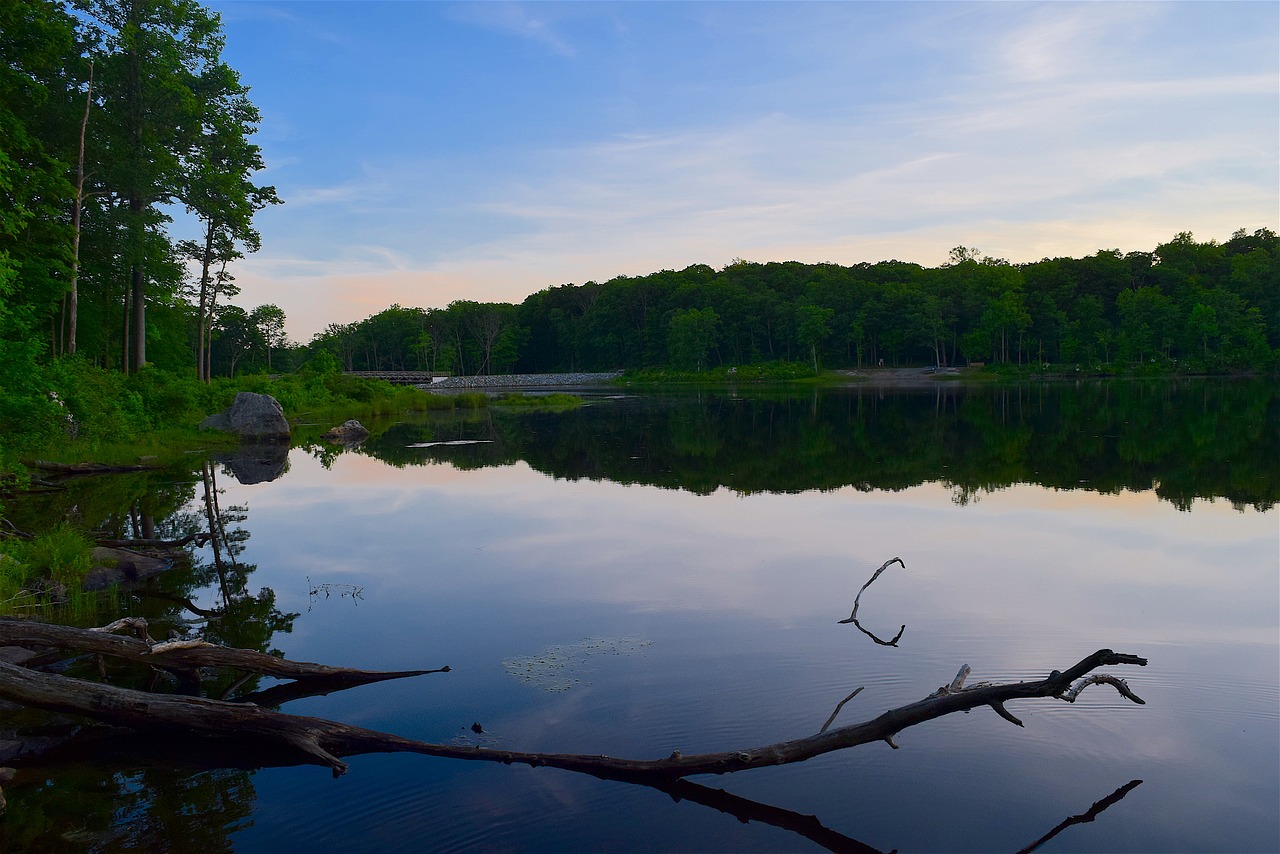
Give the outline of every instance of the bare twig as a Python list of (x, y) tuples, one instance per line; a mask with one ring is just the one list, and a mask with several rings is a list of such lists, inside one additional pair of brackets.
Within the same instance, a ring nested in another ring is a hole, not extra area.
[(905, 569), (905, 564), (900, 557), (894, 557), (883, 564), (875, 571), (871, 577), (862, 587), (855, 598), (853, 609), (849, 618), (838, 621), (839, 625), (851, 623), (875, 642), (880, 645), (896, 647), (905, 630), (905, 624), (903, 624), (897, 634), (889, 641), (883, 640), (862, 626), (858, 621), (857, 616), (862, 593), (882, 574), (884, 570), (895, 562), (899, 564)]
[(863, 690), (864, 686), (860, 686), (839, 702), (830, 716), (820, 729), (819, 733), (825, 732), (837, 716), (845, 704)]
[(1123, 696), (1136, 704), (1145, 704), (1145, 701), (1132, 692), (1125, 681), (1118, 677), (1108, 674), (1093, 674), (1077, 682), (1058, 697), (1068, 702), (1074, 702), (1085, 687), (1095, 684), (1110, 684)]

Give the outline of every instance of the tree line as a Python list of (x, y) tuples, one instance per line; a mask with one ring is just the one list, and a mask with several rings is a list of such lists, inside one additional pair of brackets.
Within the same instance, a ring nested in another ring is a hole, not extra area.
[(279, 201), (274, 188), (254, 182), (263, 165), (260, 148), (251, 141), (261, 118), (237, 72), (222, 59), (225, 38), (218, 15), (191, 0), (8, 0), (0, 5), (0, 383), (10, 393), (40, 382), (39, 366), (72, 355), (105, 369), (133, 374), (146, 364), (207, 379), (214, 371), (230, 372), (251, 348), (266, 352), (283, 343), (283, 314), (272, 305), (248, 313), (225, 301), (236, 293), (231, 263), (261, 245), (252, 220), (258, 211)]
[(796, 360), (817, 369), (907, 365), (1038, 364), (1089, 366), (1159, 362), (1197, 372), (1274, 370), (1280, 350), (1280, 240), (1272, 230), (1238, 231), (1225, 242), (1200, 242), (1184, 232), (1149, 252), (1100, 251), (1083, 258), (1059, 257), (1019, 265), (981, 255), (976, 249), (956, 247), (947, 263), (935, 268), (900, 261), (854, 264), (754, 263), (738, 260), (718, 270), (706, 265), (540, 290), (517, 305), (459, 300), (441, 309), (406, 308), (396, 305), (354, 324), (332, 324), (296, 355), (303, 360), (325, 352), (345, 370), (425, 370), (462, 374), (604, 370), (666, 367), (690, 370)]
[(1099, 251), (1091, 256), (1012, 264), (960, 246), (936, 269), (897, 260), (852, 265), (734, 262), (718, 270), (706, 265), (546, 288), (515, 304), (458, 300), (441, 309), (394, 306), (356, 323), (331, 325), (305, 346), (289, 346), (278, 306), (235, 306), (234, 261), (261, 247), (254, 215), (280, 200), (273, 188), (256, 182), (264, 161), (252, 139), (262, 119), (238, 73), (222, 59), (225, 38), (218, 16), (193, 0), (10, 0), (0, 5), (0, 389), (0, 415), (10, 419), (26, 400), (38, 409), (63, 361), (130, 376), (149, 365), (168, 373), (199, 378), (291, 370), (302, 365), (355, 370), (415, 369), (462, 374), (670, 368), (692, 371), (771, 362), (807, 363), (813, 370), (877, 365), (1052, 364), (1088, 366), (1156, 361), (1192, 371), (1274, 370), (1280, 350), (1280, 242), (1269, 228), (1236, 232), (1223, 244), (1182, 234), (1148, 252)]

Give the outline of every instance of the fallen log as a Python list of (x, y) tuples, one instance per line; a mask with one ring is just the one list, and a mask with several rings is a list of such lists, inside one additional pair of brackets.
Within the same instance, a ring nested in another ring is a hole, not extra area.
[(41, 460), (35, 460), (25, 463), (29, 467), (60, 474), (73, 475), (90, 475), (116, 473), (130, 473), (159, 470), (161, 466), (148, 464), (126, 465), (112, 465), (86, 462), (70, 464), (59, 463)]
[(902, 730), (953, 713), (989, 706), (1004, 719), (1023, 726), (1003, 705), (1016, 699), (1059, 698), (1073, 703), (1080, 689), (1090, 684), (1110, 684), (1132, 702), (1144, 703), (1116, 676), (1086, 677), (1098, 667), (1125, 664), (1145, 666), (1146, 659), (1105, 649), (1095, 652), (1064, 672), (1054, 671), (1044, 680), (963, 688), (967, 665), (955, 680), (922, 700), (886, 712), (872, 720), (758, 748), (688, 756), (675, 752), (663, 759), (636, 760), (597, 755), (535, 753), (428, 743), (321, 719), (273, 712), (257, 706), (191, 697), (156, 695), (67, 677), (51, 676), (0, 662), (0, 699), (47, 710), (78, 714), (109, 723), (136, 728), (176, 728), (206, 736), (259, 738), (292, 747), (306, 761), (329, 767), (337, 777), (348, 769), (341, 757), (369, 753), (406, 752), (448, 758), (553, 767), (608, 779), (649, 784), (701, 774), (720, 774), (805, 761), (819, 755), (881, 740), (897, 750), (893, 737)]
[[(115, 635), (106, 630), (90, 630), (18, 620), (0, 620), (0, 646), (47, 647), (111, 656), (172, 671), (190, 671), (205, 667), (228, 667), (283, 679), (320, 681), (330, 690), (451, 670), (447, 666), (439, 669), (400, 671), (370, 671), (289, 660), (250, 650), (224, 647), (201, 641), (174, 641), (153, 645), (140, 638)], [(128, 628), (145, 635), (146, 623), (136, 617), (103, 628)]]
[(151, 538), (113, 539), (103, 539), (97, 540), (96, 544), (102, 547), (131, 549), (144, 548), (166, 550), (176, 550), (191, 544), (201, 547), (208, 543), (211, 536), (207, 531), (188, 535), (178, 539), (170, 540)]

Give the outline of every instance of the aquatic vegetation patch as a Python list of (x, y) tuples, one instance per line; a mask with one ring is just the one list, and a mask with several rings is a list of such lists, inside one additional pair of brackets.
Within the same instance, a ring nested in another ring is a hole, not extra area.
[(530, 686), (549, 692), (562, 692), (591, 683), (584, 674), (590, 672), (589, 661), (594, 657), (605, 655), (632, 655), (653, 644), (651, 640), (629, 636), (587, 638), (573, 644), (548, 646), (536, 654), (503, 660), (502, 667), (509, 675)]

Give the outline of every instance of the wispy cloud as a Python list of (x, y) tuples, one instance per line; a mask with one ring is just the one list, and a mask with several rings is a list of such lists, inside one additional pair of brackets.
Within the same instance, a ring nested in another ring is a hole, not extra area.
[(487, 2), (483, 3), (465, 3), (451, 7), (450, 14), (453, 20), (482, 27), (536, 43), (561, 56), (572, 57), (576, 54), (574, 47), (550, 20), (549, 11), (553, 7), (540, 4), (529, 4), (514, 2)]
[(271, 24), (285, 26), (304, 36), (307, 40), (331, 45), (344, 43), (344, 38), (335, 29), (318, 24), (314, 17), (286, 10), (287, 4), (264, 2), (239, 2), (218, 6), (218, 14), (228, 24), (249, 22)]
[[(518, 300), (544, 286), (732, 259), (857, 262), (896, 258), (936, 265), (960, 242), (1015, 261), (1108, 248), (1147, 249), (1183, 230), (1222, 238), (1238, 227), (1274, 226), (1280, 195), (1276, 13), (1266, 4), (989, 4), (639, 4), (615, 6), (503, 3), (445, 7), (377, 3), (378, 14), (448, 27), (448, 37), (483, 46), (473, 65), (435, 67), (436, 77), (398, 65), (396, 75), (364, 78), (343, 97), (359, 96), (359, 127), (333, 127), (329, 88), (312, 89), (268, 151), (285, 205), (261, 215), (267, 250), (241, 264), (246, 300), (278, 301), (304, 335), (331, 320), (356, 320), (391, 303), (439, 306), (458, 298)], [(494, 33), (518, 39), (567, 62), (529, 62), (530, 51), (494, 52)], [(344, 7), (324, 5), (326, 24)], [(462, 50), (449, 63), (469, 62)]]
[(1045, 82), (1069, 77), (1106, 75), (1117, 57), (1126, 56), (1148, 27), (1164, 16), (1160, 4), (1150, 3), (1065, 4), (1054, 3), (1029, 9), (1024, 21), (997, 35), (995, 56), (1003, 63), (999, 71), (1014, 81)]

